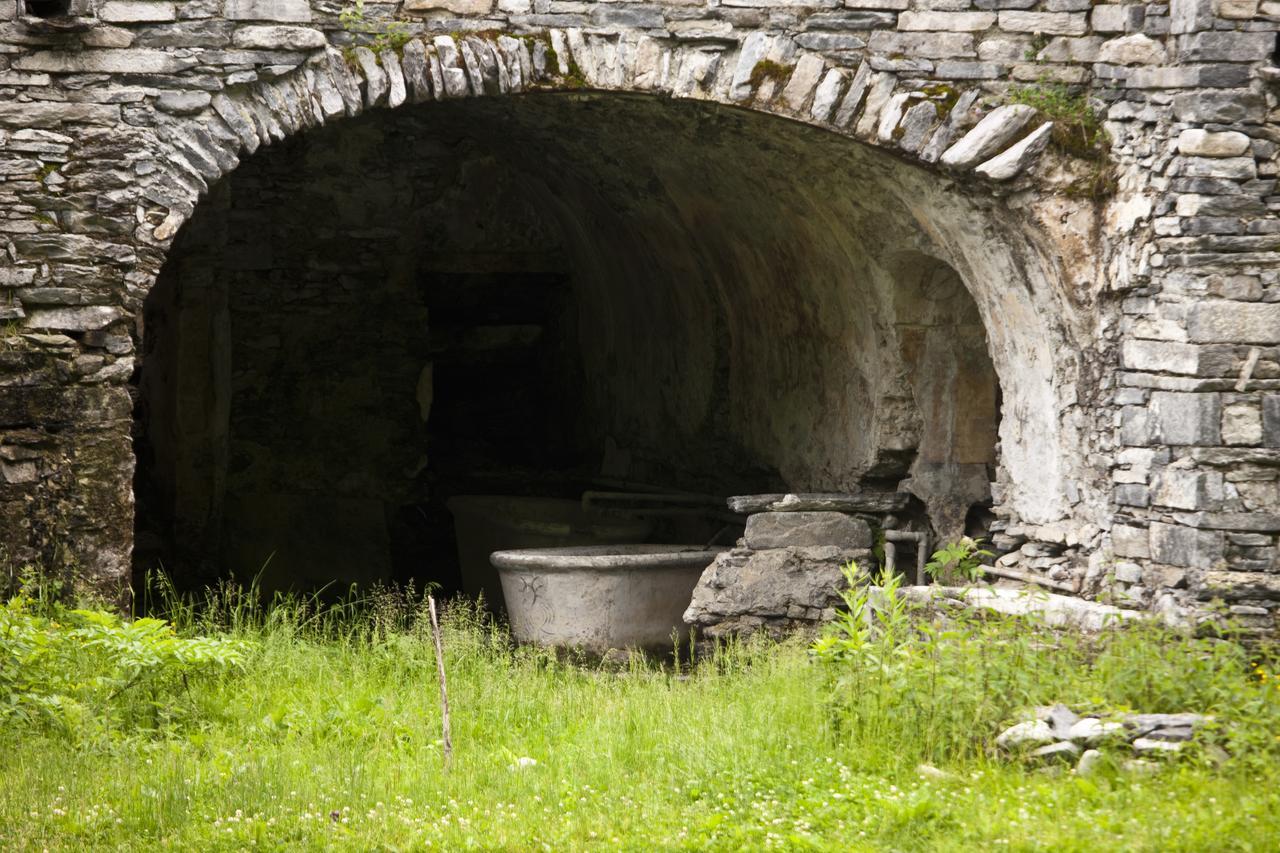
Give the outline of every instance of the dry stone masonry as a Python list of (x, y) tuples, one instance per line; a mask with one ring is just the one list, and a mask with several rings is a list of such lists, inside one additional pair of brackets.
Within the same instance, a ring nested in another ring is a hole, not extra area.
[[(969, 505), (990, 502), (999, 563), (1132, 608), (1184, 613), (1224, 600), (1231, 615), (1257, 631), (1274, 631), (1280, 600), (1280, 197), (1277, 193), (1280, 2), (1256, 0), (1101, 3), (1079, 0), (696, 0), (644, 3), (561, 0), (415, 0), (365, 4), (363, 20), (343, 23), (341, 3), (284, 0), (0, 0), (0, 458), (0, 541), (10, 564), (76, 565), (99, 589), (118, 596), (129, 582), (134, 526), (133, 429), (143, 305), (181, 231), (246, 159), (375, 110), (421, 111), (425, 123), (441, 103), (559, 96), (584, 105), (622, 96), (693, 101), (823, 129), (849, 153), (801, 187), (814, 220), (837, 230), (857, 179), (897, 193), (894, 234), (864, 241), (889, 279), (937, 292), (950, 274), (975, 303), (972, 324), (955, 310), (858, 336), (899, 340), (905, 364), (928, 364), (938, 329), (979, 329), (991, 358), (948, 385), (934, 369), (889, 378), (918, 401), (941, 395), (976, 403), (951, 421), (910, 414), (902, 395), (878, 390), (821, 429), (777, 429), (803, 459), (775, 463), (786, 490), (848, 492), (901, 477), (945, 539), (963, 531)], [(837, 534), (856, 551), (871, 545), (854, 518), (817, 512), (797, 528), (756, 514), (744, 544), (711, 569), (726, 590), (787, 573), (799, 554), (834, 570), (844, 552), (814, 542)], [(1026, 92), (1065, 99), (1056, 84), (1087, 94), (1110, 137), (1105, 163), (1071, 148), (1070, 110), (1048, 118)], [(985, 369), (999, 377), (998, 451), (965, 451), (963, 438), (989, 434), (982, 394), (962, 383)], [(810, 619), (829, 604), (798, 586), (777, 601), (777, 619)], [(810, 330), (829, 318), (857, 329), (858, 311), (828, 299), (807, 315)], [(684, 211), (712, 230), (715, 214), (689, 200)], [(744, 447), (767, 448), (773, 439), (745, 430)], [(850, 464), (825, 464), (862, 441)], [(723, 616), (748, 618), (748, 605)], [(466, 126), (462, 106), (449, 119)]]

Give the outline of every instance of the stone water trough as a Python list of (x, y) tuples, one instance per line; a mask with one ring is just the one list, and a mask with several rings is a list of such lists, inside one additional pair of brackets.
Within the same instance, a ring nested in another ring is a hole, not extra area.
[(513, 635), (517, 641), (556, 647), (573, 647), (601, 656), (612, 650), (637, 649), (654, 652), (669, 651), (675, 642), (687, 638), (688, 628), (681, 618), (702, 572), (724, 548), (652, 544), (628, 544), (496, 551), (491, 556), (492, 565), (498, 570)]

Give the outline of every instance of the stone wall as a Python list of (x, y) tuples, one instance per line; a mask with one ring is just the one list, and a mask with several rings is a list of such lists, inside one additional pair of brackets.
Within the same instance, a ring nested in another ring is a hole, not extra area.
[[(879, 149), (883, 156), (850, 159), (878, 181), (876, 199), (897, 193), (895, 221), (923, 236), (925, 253), (953, 269), (975, 298), (1003, 396), (995, 503), (1007, 562), (1076, 579), (1088, 595), (1118, 588), (1130, 602), (1169, 608), (1225, 595), (1240, 616), (1265, 629), (1279, 595), (1280, 303), (1277, 259), (1276, 4), (1236, 0), (1094, 5), (1074, 0), (880, 0), (653, 4), (443, 0), (366, 7), (374, 20), (402, 19), (413, 38), (399, 52), (339, 51), (356, 39), (339, 24), (336, 5), (288, 0), (118, 0), (74, 5), (78, 17), (47, 22), (27, 15), (23, 2), (0, 2), (0, 277), (6, 333), (0, 393), (0, 522), (12, 560), (80, 563), (105, 589), (127, 577), (132, 524), (129, 379), (135, 367), (135, 321), (176, 234), (210, 186), (258, 148), (377, 107), (532, 90), (605, 90), (711, 101), (818, 125), (851, 151)], [(1030, 111), (1005, 105), (1010, 86), (1043, 80), (1078, 84), (1094, 98), (1108, 122), (1116, 192), (1104, 200), (1081, 196), (1097, 167), (1053, 145)], [(831, 202), (839, 170), (807, 177), (798, 160), (791, 164), (808, 200)], [(841, 431), (825, 424), (815, 459), (840, 454)], [(879, 266), (897, 244), (863, 242)], [(844, 432), (852, 441), (867, 425), (850, 419)]]

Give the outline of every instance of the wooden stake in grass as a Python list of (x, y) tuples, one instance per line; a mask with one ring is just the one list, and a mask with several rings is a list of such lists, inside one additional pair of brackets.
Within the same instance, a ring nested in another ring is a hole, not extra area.
[(445, 669), (440, 631), (434, 597), (429, 595), (428, 602), (438, 675), (440, 697), (442, 712), (442, 745), (444, 766), (447, 770), (451, 763), (452, 753), (451, 732)]

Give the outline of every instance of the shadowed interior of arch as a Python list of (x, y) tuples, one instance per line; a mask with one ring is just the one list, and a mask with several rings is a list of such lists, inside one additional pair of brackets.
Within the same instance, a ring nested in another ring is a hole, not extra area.
[[(626, 95), (540, 94), (427, 105), (369, 114), (261, 150), (215, 186), (178, 237), (145, 307), (136, 411), (136, 570), (164, 563), (183, 582), (203, 582), (229, 572), (245, 578), (270, 560), (264, 583), (273, 588), (409, 578), (462, 588), (446, 499), (463, 493), (572, 497), (627, 482), (713, 495), (903, 487), (917, 495), (920, 513), (944, 539), (980, 526), (997, 472), (1001, 392), (982, 313), (955, 265), (956, 246), (928, 224), (929, 215), (956, 217), (931, 202), (941, 179), (844, 138), (788, 121), (701, 103)], [(724, 525), (712, 516), (668, 516), (653, 536), (703, 542)], [(1024, 293), (990, 275), (981, 280), (987, 294)]]
[(28, 15), (44, 19), (49, 19), (69, 15), (71, 8), (71, 0), (25, 0), (23, 7)]

